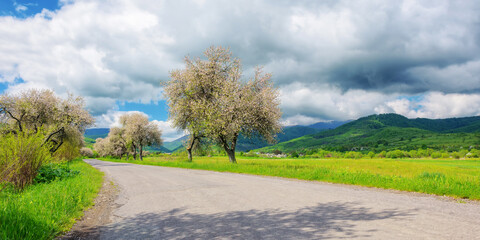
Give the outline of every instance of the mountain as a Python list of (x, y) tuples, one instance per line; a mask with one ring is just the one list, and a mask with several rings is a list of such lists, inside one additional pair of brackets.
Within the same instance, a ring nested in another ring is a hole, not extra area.
[(261, 149), (261, 151), (271, 151), (275, 149), (286, 151), (305, 149), (322, 148), (342, 151), (360, 149), (378, 150), (399, 149), (404, 149), (406, 150), (425, 147), (435, 148), (440, 149), (449, 147), (454, 148), (466, 147), (480, 144), (480, 117), (451, 118), (447, 119), (428, 119), (424, 118), (410, 119), (398, 114), (382, 114), (367, 116), (340, 126), (338, 128), (304, 136)]
[[(277, 135), (277, 142), (284, 142), (292, 139), (311, 134), (316, 133), (321, 131), (321, 130), (314, 128), (306, 126), (302, 126), (296, 125), (298, 126), (290, 126), (284, 127), (282, 132)], [(260, 137), (254, 137), (249, 139), (244, 137), (243, 135), (240, 135), (237, 143), (236, 150), (239, 151), (247, 151), (262, 147), (270, 145)]]
[[(350, 121), (332, 121), (330, 122), (321, 122), (306, 126), (297, 125), (295, 126), (288, 126), (284, 128), (282, 132), (277, 135), (277, 142), (279, 143), (307, 135), (317, 133), (325, 130), (334, 129), (337, 127)], [(247, 151), (258, 148), (268, 146), (269, 144), (259, 137), (255, 137), (249, 140), (240, 134), (237, 144), (237, 151)], [(158, 147), (151, 147), (146, 150), (151, 151), (173, 152), (183, 147), (183, 142), (188, 139), (188, 135), (187, 135), (170, 142), (164, 142), (162, 146)], [(92, 128), (86, 130), (85, 134), (84, 134), (87, 144), (93, 144), (96, 138), (105, 138), (109, 132), (109, 128)]]
[(173, 141), (169, 142), (165, 142), (163, 143), (163, 147), (165, 147), (167, 149), (172, 152), (176, 151), (179, 147), (183, 147), (183, 142), (187, 140), (188, 139), (188, 135), (185, 135)]
[(159, 146), (153, 145), (152, 146), (148, 146), (144, 147), (145, 152), (146, 151), (153, 152), (159, 152), (168, 153), (173, 152), (163, 146)]
[[(306, 135), (317, 133), (326, 130), (335, 128), (350, 121), (333, 121), (331, 122), (321, 122), (307, 126), (295, 125), (297, 126), (288, 126), (284, 128), (282, 132), (277, 135), (277, 142), (279, 143), (287, 141)], [(240, 133), (236, 148), (237, 151), (247, 151), (258, 148), (268, 146), (270, 145), (260, 137), (246, 138)], [(165, 142), (163, 146), (173, 152), (183, 147), (183, 143), (188, 137), (188, 135), (180, 138), (171, 142)]]
[(85, 137), (90, 138), (95, 140), (97, 138), (103, 138), (107, 137), (107, 136), (109, 132), (109, 128), (91, 128), (86, 130), (84, 134)]
[(336, 121), (324, 122), (320, 122), (310, 125), (307, 126), (307, 127), (316, 129), (321, 130), (325, 130), (334, 129), (342, 125), (352, 121), (353, 120), (349, 120), (345, 121)]

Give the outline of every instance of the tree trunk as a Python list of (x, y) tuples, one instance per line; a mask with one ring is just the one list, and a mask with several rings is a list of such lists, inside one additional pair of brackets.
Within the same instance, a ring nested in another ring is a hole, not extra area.
[(143, 161), (143, 148), (142, 144), (140, 144), (139, 149), (139, 156), (141, 161)]
[(222, 136), (220, 136), (220, 139), (223, 146), (229, 158), (229, 161), (232, 163), (236, 163), (236, 159), (235, 154), (236, 144), (238, 136), (238, 133), (234, 135), (234, 136), (231, 143), (229, 145), (227, 142), (226, 137)]
[(192, 148), (187, 148), (188, 157), (188, 161), (191, 162), (193, 161), (192, 156)]
[(226, 151), (229, 158), (229, 161), (232, 163), (236, 163), (235, 150), (227, 149), (224, 150)]
[(194, 143), (197, 138), (195, 135), (190, 136), (191, 140), (189, 144), (189, 145), (186, 146), (186, 148), (188, 155), (188, 161), (191, 162), (193, 161), (192, 152), (192, 148), (193, 150)]
[(137, 155), (136, 157), (137, 153), (137, 149), (134, 143), (132, 143), (133, 151), (133, 159), (136, 160), (136, 159)]

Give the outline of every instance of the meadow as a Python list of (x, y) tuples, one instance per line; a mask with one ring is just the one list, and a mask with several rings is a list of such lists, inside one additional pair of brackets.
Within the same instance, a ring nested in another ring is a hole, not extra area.
[(44, 175), (47, 177), (57, 173), (63, 169), (69, 169), (73, 174), (67, 177), (57, 178), (52, 181), (44, 178), (39, 180), (46, 182), (29, 185), (21, 191), (14, 190), (13, 188), (0, 191), (0, 239), (52, 239), (59, 234), (69, 230), (73, 225), (76, 219), (82, 216), (85, 208), (92, 205), (95, 198), (102, 185), (103, 179), (103, 174), (86, 163), (78, 159), (68, 163), (63, 163), (61, 168), (49, 168), (50, 173)]
[(230, 164), (226, 156), (200, 157), (194, 157), (193, 162), (187, 162), (185, 157), (164, 154), (157, 156), (144, 158), (144, 161), (109, 158), (101, 158), (108, 161), (182, 168), (199, 169), (217, 171), (281, 177), (326, 182), (347, 184), (424, 193), (476, 200), (480, 200), (480, 159), (390, 159), (386, 158), (376, 159), (288, 159), (284, 158), (280, 159), (237, 156), (238, 164)]

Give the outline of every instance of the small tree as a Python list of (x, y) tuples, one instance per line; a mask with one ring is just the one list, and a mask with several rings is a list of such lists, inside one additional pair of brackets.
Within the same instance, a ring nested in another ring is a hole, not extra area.
[(240, 81), (242, 72), (240, 60), (232, 57), (232, 53), (227, 49), (220, 47), (211, 47), (204, 52), (206, 60), (185, 58), (185, 69), (171, 71), (171, 81), (166, 83), (165, 92), (168, 99), (170, 117), (173, 122), (173, 126), (186, 131), (191, 135), (190, 142), (186, 147), (191, 161), (191, 148), (200, 137), (208, 137), (224, 148), (232, 163), (236, 163), (235, 154), (236, 144), (240, 133), (244, 134), (247, 138), (255, 135), (259, 135), (269, 142), (273, 142), (276, 134), (282, 129), (279, 121), (281, 116), (279, 96), (278, 90), (273, 87), (270, 74), (264, 74), (261, 68), (256, 69), (254, 77), (246, 83)]
[(125, 137), (127, 145), (130, 142), (134, 150), (134, 157), (136, 160), (136, 152), (138, 147), (140, 160), (143, 160), (143, 148), (146, 146), (150, 146), (154, 144), (161, 145), (163, 142), (161, 138), (161, 132), (157, 125), (152, 122), (148, 122), (148, 118), (145, 114), (137, 113), (131, 113), (120, 116), (120, 122), (125, 132)]

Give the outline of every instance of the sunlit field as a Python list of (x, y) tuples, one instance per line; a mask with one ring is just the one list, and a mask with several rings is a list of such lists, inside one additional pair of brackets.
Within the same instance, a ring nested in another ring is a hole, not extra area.
[(195, 157), (193, 162), (186, 162), (185, 157), (166, 155), (154, 157), (148, 157), (141, 161), (110, 159), (105, 160), (119, 162), (128, 162), (138, 164), (197, 169), (271, 176), (340, 183), (417, 192), (480, 200), (480, 160), (476, 159), (470, 160), (436, 159), (272, 159), (237, 156), (238, 164), (232, 164), (228, 162), (228, 158), (223, 156), (205, 157)]

